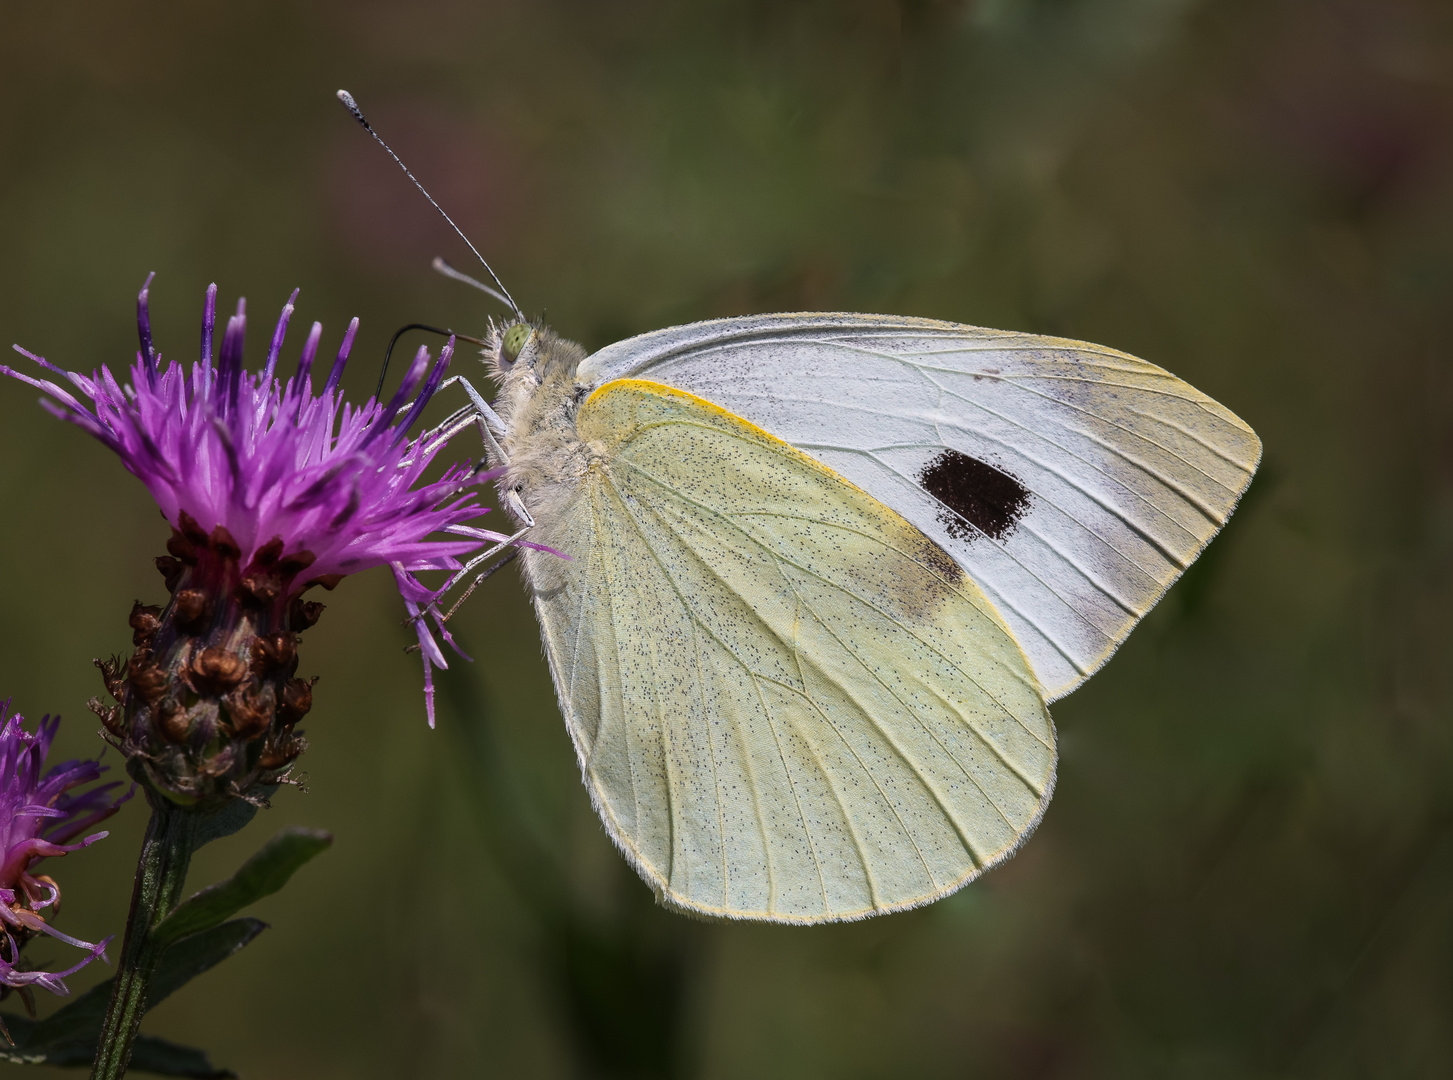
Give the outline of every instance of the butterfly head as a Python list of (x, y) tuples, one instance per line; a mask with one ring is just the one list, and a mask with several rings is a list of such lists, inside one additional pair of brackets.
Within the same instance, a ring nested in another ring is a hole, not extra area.
[(500, 366), (506, 371), (513, 366), (532, 337), (534, 330), (528, 323), (516, 322), (505, 329), (500, 338), (499, 357)]
[(539, 333), (537, 327), (523, 320), (498, 323), (491, 322), (490, 332), (486, 337), (483, 359), (495, 378), (503, 379), (519, 366), (522, 359), (525, 369), (533, 366), (538, 351)]

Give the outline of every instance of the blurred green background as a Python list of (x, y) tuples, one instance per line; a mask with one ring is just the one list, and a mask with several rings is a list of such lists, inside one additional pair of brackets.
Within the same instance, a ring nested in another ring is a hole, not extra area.
[[(1058, 792), (1040, 831), (1010, 864), (933, 907), (847, 926), (805, 929), (695, 923), (662, 912), (612, 849), (587, 804), (517, 575), (502, 573), (472, 600), (456, 631), (476, 660), (443, 676), (439, 730), (428, 731), (397, 595), (382, 571), (345, 582), (304, 644), (302, 673), (319, 674), (306, 795), (287, 790), (250, 829), (201, 853), (193, 880), (215, 881), (285, 822), (330, 828), (337, 845), (258, 910), (274, 929), (151, 1014), (147, 1030), (202, 1047), (246, 1077), (1429, 1077), (1453, 1075), (1453, 137), (1453, 8), (1443, 0), (858, 0), (667, 3), (637, 0), (295, 4), (6, 4), (0, 16), (0, 334), (71, 368), (126, 364), (134, 351), (134, 295), (149, 270), (158, 347), (190, 360), (206, 283), (252, 302), (254, 365), (273, 313), (298, 285), (301, 327), (317, 317), (333, 343), (353, 313), (364, 319), (349, 390), (369, 393), (387, 336), (411, 320), (478, 330), (493, 308), (427, 269), (436, 252), (467, 266), (464, 249), (332, 98), (343, 85), (487, 254), (523, 305), (590, 347), (678, 321), (787, 308), (893, 312), (1086, 338), (1159, 362), (1240, 413), (1265, 439), (1265, 467), (1231, 525), (1100, 675), (1053, 710), (1063, 739)], [(168, 533), (142, 488), (99, 445), (40, 411), (30, 388), (0, 387), (0, 684), (24, 714), (65, 713), (64, 751), (95, 753), (92, 657), (128, 649), (130, 603), (164, 596), (152, 563)], [(49, 865), (67, 894), (63, 928), (88, 938), (122, 930), (144, 810), (133, 802), (103, 844)]]

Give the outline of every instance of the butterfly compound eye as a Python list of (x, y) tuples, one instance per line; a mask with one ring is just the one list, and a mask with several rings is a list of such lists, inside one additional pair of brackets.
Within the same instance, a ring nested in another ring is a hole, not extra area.
[(501, 343), (501, 355), (506, 364), (513, 364), (527, 343), (532, 333), (532, 329), (529, 325), (522, 323), (516, 323), (508, 328), (503, 335)]

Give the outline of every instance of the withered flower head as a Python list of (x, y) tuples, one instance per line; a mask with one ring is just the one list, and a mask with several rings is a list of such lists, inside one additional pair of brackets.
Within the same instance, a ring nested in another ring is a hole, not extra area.
[[(66, 761), (44, 772), (45, 759), (59, 725), (59, 717), (43, 717), (35, 732), (24, 731), (21, 715), (6, 716), (10, 701), (0, 702), (0, 986), (25, 992), (35, 985), (60, 995), (69, 993), (63, 979), (103, 954), (111, 936), (93, 944), (57, 931), (46, 919), (59, 907), (60, 889), (52, 877), (34, 872), (41, 860), (84, 848), (108, 835), (105, 831), (90, 833), (75, 843), (71, 842), (114, 813), (130, 794), (115, 799), (111, 796), (118, 783), (108, 783), (77, 794), (72, 790), (96, 780), (104, 768), (96, 761)], [(58, 973), (26, 969), (20, 963), (20, 946), (39, 933), (51, 936), (88, 952), (78, 963)]]
[(115, 707), (92, 702), (116, 741), (151, 785), (183, 804), (226, 799), (284, 780), (305, 743), (294, 727), (311, 706), (311, 683), (297, 678), (297, 636), (316, 622), (324, 606), (302, 596), (314, 584), (331, 590), (346, 574), (389, 565), (417, 631), (425, 662), (426, 709), (433, 724), (431, 665), (448, 666), (423, 617), (437, 597), (416, 575), (458, 569), (460, 557), (504, 536), (464, 525), (484, 513), (471, 489), (487, 477), (468, 465), (451, 467), (433, 482), (423, 477), (446, 440), (432, 435), (405, 436), (442, 381), (453, 351), (452, 338), (435, 363), (421, 347), (392, 399), (345, 405), (339, 384), (359, 322), (351, 322), (321, 394), (313, 392), (311, 374), (322, 326), (313, 323), (294, 376), (284, 383), (275, 374), (296, 291), (281, 313), (261, 373), (243, 369), (244, 305), (229, 319), (213, 364), (216, 286), (207, 289), (199, 363), (162, 365), (152, 342), (148, 311), (149, 277), (138, 298), (139, 352), (124, 388), (105, 366), (87, 378), (17, 348), (59, 381), (0, 370), (46, 392), (42, 404), (110, 446), (149, 490), (174, 529), (165, 554), (156, 560), (172, 598), (164, 607), (136, 606), (131, 615), (135, 654), (99, 663)]

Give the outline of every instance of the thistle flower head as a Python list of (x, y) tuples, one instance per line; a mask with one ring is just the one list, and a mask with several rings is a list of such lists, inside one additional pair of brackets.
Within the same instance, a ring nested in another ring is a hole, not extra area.
[[(114, 813), (130, 794), (112, 798), (119, 783), (108, 783), (79, 793), (72, 790), (97, 780), (104, 768), (96, 761), (67, 761), (43, 772), (47, 754), (59, 726), (59, 718), (43, 717), (34, 732), (26, 732), (19, 714), (7, 717), (10, 701), (0, 702), (0, 986), (23, 990), (36, 985), (60, 995), (68, 993), (63, 979), (103, 954), (111, 936), (93, 944), (57, 931), (46, 919), (59, 907), (60, 889), (52, 877), (34, 872), (41, 860), (84, 848), (108, 835), (106, 831), (92, 832), (93, 827)], [(87, 955), (74, 965), (58, 973), (24, 969), (18, 964), (21, 945), (38, 934), (49, 935), (86, 951)]]
[(182, 802), (243, 794), (256, 784), (279, 783), (305, 745), (293, 728), (311, 704), (311, 684), (295, 678), (297, 635), (316, 621), (323, 605), (301, 599), (312, 585), (331, 589), (346, 575), (378, 566), (390, 567), (419, 637), (425, 662), (426, 708), (433, 723), (431, 665), (448, 666), (422, 615), (434, 608), (438, 595), (418, 579), (420, 572), (457, 570), (462, 556), (506, 537), (464, 524), (485, 513), (472, 488), (489, 477), (470, 465), (450, 467), (433, 481), (424, 477), (446, 439), (406, 434), (438, 388), (453, 354), (453, 338), (435, 360), (421, 347), (392, 398), (347, 405), (339, 385), (359, 323), (351, 322), (321, 392), (313, 391), (313, 370), (323, 328), (313, 323), (294, 374), (284, 381), (276, 372), (297, 292), (282, 310), (260, 373), (244, 368), (245, 306), (240, 300), (215, 349), (216, 285), (207, 290), (198, 362), (163, 364), (153, 344), (148, 309), (149, 277), (138, 298), (139, 349), (125, 386), (104, 366), (90, 375), (65, 370), (16, 347), (54, 378), (34, 377), (0, 366), (0, 370), (46, 392), (41, 404), (109, 446), (148, 489), (174, 529), (167, 554), (156, 560), (172, 596), (165, 608), (137, 605), (131, 617), (136, 654), (99, 665), (117, 707), (93, 705), (129, 757), (141, 763), (150, 782)]
[(321, 393), (314, 394), (312, 375), (323, 328), (315, 321), (305, 341), (296, 373), (284, 383), (275, 375), (297, 292), (284, 307), (273, 334), (262, 372), (244, 370), (245, 302), (228, 320), (214, 361), (217, 286), (207, 289), (199, 363), (162, 365), (152, 341), (148, 309), (149, 279), (138, 298), (139, 351), (124, 387), (105, 365), (90, 376), (62, 369), (22, 349), (16, 349), (70, 386), (0, 368), (45, 392), (53, 400), (41, 402), (53, 413), (82, 427), (118, 454), (126, 468), (144, 483), (173, 527), (182, 532), (187, 516), (205, 531), (224, 529), (245, 565), (269, 546), (281, 548), (280, 556), (306, 560), (309, 580), (329, 579), (381, 565), (398, 565), (406, 572), (456, 568), (455, 556), (476, 549), (478, 541), (428, 539), (432, 534), (485, 513), (464, 488), (476, 478), (469, 467), (455, 467), (432, 483), (419, 483), (443, 443), (406, 439), (405, 434), (438, 387), (453, 353), (452, 341), (435, 362), (421, 347), (396, 394), (386, 403), (371, 398), (358, 408), (344, 403), (339, 385), (359, 324), (351, 322)]

